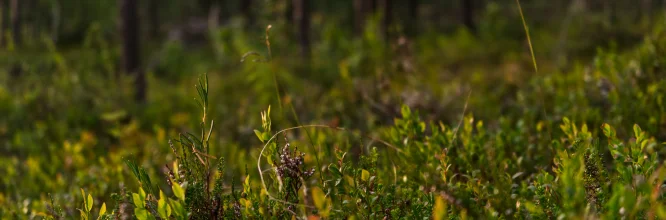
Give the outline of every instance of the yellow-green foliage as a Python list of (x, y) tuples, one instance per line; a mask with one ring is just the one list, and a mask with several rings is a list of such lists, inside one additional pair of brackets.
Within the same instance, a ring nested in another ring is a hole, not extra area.
[[(296, 47), (283, 23), (274, 23), (270, 47), (265, 47), (265, 32), (243, 31), (234, 22), (210, 31), (211, 49), (191, 49), (179, 42), (165, 43), (162, 62), (148, 69), (148, 97), (145, 103), (133, 102), (132, 76), (116, 75), (119, 45), (104, 37), (105, 25), (91, 25), (81, 45), (63, 48), (46, 37), (30, 43), (44, 49), (35, 55), (11, 42), (0, 53), (0, 91), (0, 219), (108, 219), (125, 218), (148, 219), (527, 219), (635, 219), (666, 218), (664, 148), (666, 137), (666, 30), (662, 19), (655, 19), (650, 28), (633, 31), (619, 30), (617, 35), (638, 35), (641, 40), (616, 46), (596, 42), (600, 24), (570, 30), (578, 41), (569, 46), (574, 52), (564, 64), (549, 59), (549, 54), (558, 52), (557, 33), (539, 28), (530, 29), (533, 50), (530, 54), (519, 16), (503, 16), (504, 11), (515, 10), (492, 2), (483, 11), (477, 33), (462, 29), (444, 33), (431, 30), (414, 37), (397, 36), (386, 43), (378, 33), (380, 22), (374, 16), (358, 38), (339, 28), (339, 21), (327, 22), (316, 19), (320, 41), (314, 42), (311, 60), (295, 58)], [(247, 52), (247, 61), (258, 56), (257, 62), (239, 62)], [(598, 15), (580, 15), (595, 22)], [(538, 74), (533, 71), (538, 60)]]

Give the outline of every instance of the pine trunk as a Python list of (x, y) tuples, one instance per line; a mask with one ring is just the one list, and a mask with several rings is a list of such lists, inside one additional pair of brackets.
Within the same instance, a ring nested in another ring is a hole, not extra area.
[(122, 64), (124, 73), (134, 75), (135, 79), (135, 100), (139, 102), (145, 101), (146, 85), (144, 74), (140, 67), (140, 59), (139, 24), (137, 0), (119, 0), (120, 7), (122, 42)]
[(241, 0), (241, 12), (244, 18), (248, 25), (249, 26), (253, 24), (254, 22), (253, 14), (252, 13), (251, 8), (252, 4), (252, 0)]
[(384, 40), (384, 41), (388, 42), (390, 37), (390, 31), (389, 29), (391, 25), (392, 21), (392, 1), (390, 0), (379, 0), (379, 4), (378, 5), (382, 15), (382, 21), (380, 26), (381, 28), (381, 33)]
[(372, 10), (373, 4), (373, 2), (369, 0), (354, 0), (353, 4), (354, 12), (354, 32), (357, 36), (362, 34), (364, 30), (368, 14), (370, 14)]
[(309, 35), (310, 27), (310, 0), (293, 0), (294, 12), (296, 24), (298, 28), (297, 33), (299, 40), (301, 55), (304, 59), (309, 58), (310, 54), (310, 33)]
[(20, 40), (21, 32), (21, 28), (20, 9), (19, 0), (10, 0), (10, 13), (11, 27), (13, 40), (16, 44), (20, 43), (21, 39)]
[(149, 0), (148, 11), (148, 17), (150, 25), (149, 30), (150, 36), (153, 40), (159, 36), (160, 27), (159, 10), (159, 0)]
[(462, 13), (464, 26), (465, 25), (472, 33), (476, 32), (476, 27), (473, 19), (474, 15), (473, 13), (474, 9), (473, 0), (462, 0), (462, 5), (463, 9)]
[(7, 8), (5, 5), (6, 0), (0, 0), (0, 48), (2, 48), (4, 44), (4, 32), (6, 29), (6, 23), (7, 19), (5, 18), (7, 13), (6, 14), (5, 9)]

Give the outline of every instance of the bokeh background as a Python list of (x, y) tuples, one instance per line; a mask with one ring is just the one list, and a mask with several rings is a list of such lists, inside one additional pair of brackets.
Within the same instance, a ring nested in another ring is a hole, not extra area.
[(129, 158), (137, 161), (159, 180), (165, 163), (173, 159), (166, 141), (181, 132), (196, 131), (202, 114), (193, 99), (198, 96), (194, 86), (199, 75), (206, 73), (210, 79), (210, 107), (208, 117), (215, 120), (213, 154), (228, 157), (228, 167), (240, 181), (246, 168), (256, 161), (260, 144), (253, 130), (261, 127), (260, 112), (271, 106), (274, 130), (305, 124), (326, 124), (379, 135), (399, 117), (402, 104), (409, 106), (425, 120), (457, 125), (463, 112), (485, 122), (490, 129), (537, 127), (558, 132), (557, 122), (564, 117), (597, 126), (606, 121), (617, 125), (619, 134), (628, 133), (633, 123), (641, 124), (643, 129), (660, 138), (666, 138), (666, 121), (663, 104), (663, 54), (666, 0), (526, 0), (521, 3), (538, 67), (536, 71), (517, 4), (514, 0), (101, 0), (0, 0), (0, 211), (0, 216), (11, 218), (36, 218), (47, 214), (51, 197), (71, 216), (77, 216), (79, 188), (92, 192), (97, 201), (109, 201), (110, 195), (135, 184), (122, 160)]

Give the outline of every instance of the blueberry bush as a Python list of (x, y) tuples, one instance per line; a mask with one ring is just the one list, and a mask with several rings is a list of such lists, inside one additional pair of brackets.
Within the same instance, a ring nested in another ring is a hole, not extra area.
[(439, 30), (427, 23), (419, 35), (410, 35), (407, 27), (396, 25), (389, 40), (383, 34), (381, 12), (369, 17), (360, 34), (339, 28), (346, 14), (325, 22), (321, 11), (312, 18), (317, 31), (310, 58), (299, 58), (295, 35), (289, 31), (287, 21), (277, 20), (267, 25), (275, 12), (265, 9), (254, 23), (267, 22), (261, 29), (236, 18), (210, 30), (203, 48), (172, 40), (158, 46), (161, 59), (147, 69), (147, 99), (136, 103), (133, 76), (118, 74), (119, 44), (108, 35), (110, 19), (91, 24), (77, 45), (58, 43), (48, 36), (25, 38), (21, 44), (5, 37), (2, 45), (21, 45), (20, 49), (0, 48), (0, 206), (0, 219), (508, 219), (666, 219), (666, 20), (661, 12), (638, 23), (624, 17), (606, 18), (606, 12), (577, 13), (567, 32), (553, 31), (565, 21), (538, 17), (538, 10), (549, 5), (510, 2), (492, 1), (480, 8), (476, 27)]

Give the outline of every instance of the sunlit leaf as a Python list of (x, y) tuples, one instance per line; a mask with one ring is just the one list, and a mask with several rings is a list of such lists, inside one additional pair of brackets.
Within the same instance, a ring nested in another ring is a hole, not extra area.
[(367, 170), (363, 169), (361, 173), (361, 180), (366, 181), (369, 179), (370, 175), (370, 174)]
[(438, 220), (448, 219), (447, 218), (448, 213), (446, 201), (440, 196), (435, 196), (435, 206), (434, 204), (432, 215), (433, 219)]
[[(144, 202), (140, 195), (136, 193), (132, 193), (133, 202), (136, 207), (140, 208), (144, 208)], [(176, 185), (175, 183), (174, 185)]]
[(134, 208), (135, 217), (139, 220), (148, 220), (149, 218), (148, 219), (149, 214), (147, 210), (143, 208), (136, 208), (135, 210)]
[(169, 210), (169, 206), (167, 203), (167, 199), (164, 193), (160, 189), (160, 198), (159, 198), (157, 207), (158, 209), (158, 214), (159, 214), (161, 218), (166, 219), (168, 216), (169, 218), (169, 213), (168, 208)]
[(98, 216), (100, 217), (104, 215), (106, 212), (106, 205), (107, 204), (103, 203), (100, 209), (99, 214)]
[(183, 188), (178, 184), (173, 184), (172, 187), (173, 192), (176, 197), (181, 201), (185, 201), (185, 192)]
[(82, 220), (86, 220), (88, 219), (88, 215), (83, 211), (84, 210), (78, 209), (80, 213), (81, 218)]
[(640, 138), (641, 136), (642, 131), (639, 125), (638, 124), (634, 124), (633, 129), (635, 136), (638, 140), (639, 136)]
[(312, 196), (315, 206), (318, 210), (320, 215), (323, 217), (328, 217), (329, 211), (329, 205), (330, 201), (326, 196), (324, 192), (318, 187), (314, 187), (313, 189), (312, 187)]
[(86, 208), (89, 213), (92, 209), (93, 205), (93, 199), (91, 195), (92, 194), (88, 194), (86, 205)]

